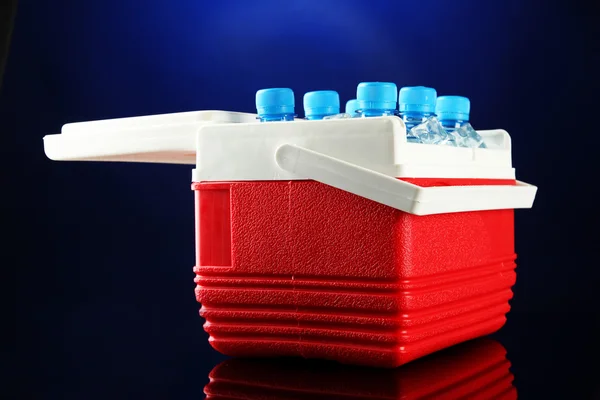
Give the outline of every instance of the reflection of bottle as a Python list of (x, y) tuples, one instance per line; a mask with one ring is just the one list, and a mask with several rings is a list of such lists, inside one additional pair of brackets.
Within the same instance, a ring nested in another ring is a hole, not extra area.
[(314, 360), (290, 359), (230, 359), (216, 366), (209, 375), (210, 381), (203, 389), (208, 399), (234, 398), (245, 399), (335, 399), (339, 398), (358, 399), (447, 399), (470, 398), (493, 399), (517, 399), (517, 393), (512, 383), (513, 377), (509, 370), (511, 364), (506, 358), (506, 351), (500, 343), (490, 339), (482, 339), (462, 344), (394, 369), (376, 369), (344, 365)]
[(261, 122), (282, 121), (293, 121), (295, 113), (294, 108), (295, 107), (294, 94), (292, 90), (288, 88), (272, 88), (268, 89), (262, 89), (256, 92), (256, 105), (258, 117)]

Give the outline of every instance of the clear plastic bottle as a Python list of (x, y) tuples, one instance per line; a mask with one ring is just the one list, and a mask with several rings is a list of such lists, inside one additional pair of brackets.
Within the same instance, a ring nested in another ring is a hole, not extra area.
[(356, 99), (351, 99), (346, 102), (345, 109), (345, 113), (351, 116), (351, 117), (355, 117), (358, 116), (357, 111), (359, 106), (358, 105), (358, 100)]
[(447, 133), (435, 116), (435, 111), (437, 92), (432, 88), (421, 86), (414, 86), (412, 87), (404, 87), (400, 90), (398, 99), (400, 115), (406, 125), (407, 135), (407, 141), (415, 143), (436, 144), (456, 146), (456, 142), (453, 135)]
[(442, 125), (449, 134), (453, 134), (457, 141), (457, 145), (461, 147), (480, 148), (487, 148), (482, 138), (473, 128), (469, 122), (470, 106), (470, 101), (467, 97), (459, 96), (441, 96), (437, 99), (436, 108), (436, 114)]
[(356, 111), (359, 117), (371, 117), (397, 115), (396, 111), (398, 95), (397, 87), (394, 83), (388, 82), (361, 82), (357, 87), (357, 102), (358, 108)]
[(360, 115), (356, 113), (356, 111), (358, 107), (358, 103), (356, 99), (352, 99), (347, 102), (345, 108), (345, 112), (343, 113), (338, 114), (324, 117), (324, 119), (343, 119), (354, 118)]
[(257, 91), (256, 96), (256, 106), (258, 118), (261, 122), (282, 121), (293, 121), (295, 116), (294, 107), (295, 107), (294, 94), (292, 90), (288, 88), (269, 88)]
[(335, 116), (340, 114), (340, 104), (339, 95), (336, 91), (330, 90), (323, 90), (319, 91), (312, 91), (305, 94), (303, 98), (303, 103), (305, 114), (305, 119), (310, 120), (320, 120), (326, 117)]

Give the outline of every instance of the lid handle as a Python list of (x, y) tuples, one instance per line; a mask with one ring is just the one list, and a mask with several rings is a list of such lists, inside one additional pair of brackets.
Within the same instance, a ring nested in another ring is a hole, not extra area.
[(457, 212), (506, 209), (531, 208), (538, 187), (517, 181), (517, 185), (477, 185), (471, 186), (421, 187), (372, 170), (361, 167), (321, 153), (291, 144), (282, 144), (276, 151), (275, 158), (279, 167), (288, 172), (300, 175), (397, 209), (414, 215), (428, 215)]

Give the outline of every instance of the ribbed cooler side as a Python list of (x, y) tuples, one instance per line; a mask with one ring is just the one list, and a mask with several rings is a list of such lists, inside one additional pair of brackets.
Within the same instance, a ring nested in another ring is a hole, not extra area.
[(263, 399), (285, 398), (290, 399), (425, 399), (455, 399), (459, 398), (480, 399), (517, 399), (516, 390), (512, 384), (513, 378), (504, 348), (495, 341), (483, 339), (464, 344), (415, 362), (401, 368), (387, 370), (294, 360), (234, 359), (228, 360), (215, 367), (209, 375), (210, 381), (204, 389), (208, 399), (238, 399), (242, 398)]
[(384, 366), (396, 366), (453, 344), (496, 331), (504, 324), (515, 279), (512, 224), (512, 210), (463, 213), (416, 217), (316, 182), (294, 181), (209, 184), (197, 184), (199, 256), (196, 269), (196, 293), (212, 346), (223, 353), (236, 356), (262, 356), (285, 355), (332, 359), (347, 363)]

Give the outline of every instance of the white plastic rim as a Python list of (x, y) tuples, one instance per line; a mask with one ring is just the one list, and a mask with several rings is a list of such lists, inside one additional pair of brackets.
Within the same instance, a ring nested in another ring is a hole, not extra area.
[(493, 179), (515, 179), (515, 172), (512, 167), (510, 135), (504, 130), (479, 131), (491, 148), (477, 149), (407, 143), (405, 124), (397, 117), (365, 118), (312, 121), (206, 125), (199, 127), (196, 146), (197, 150), (196, 168), (193, 173), (193, 181), (236, 181), (309, 179), (309, 178), (283, 170), (276, 163), (273, 155), (282, 144), (293, 144), (394, 177), (470, 178)]

